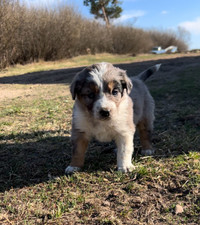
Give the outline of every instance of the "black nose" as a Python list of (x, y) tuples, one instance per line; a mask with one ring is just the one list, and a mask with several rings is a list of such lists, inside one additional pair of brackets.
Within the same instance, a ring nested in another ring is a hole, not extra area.
[(101, 109), (99, 112), (100, 116), (103, 118), (108, 118), (110, 115), (110, 111), (106, 109)]

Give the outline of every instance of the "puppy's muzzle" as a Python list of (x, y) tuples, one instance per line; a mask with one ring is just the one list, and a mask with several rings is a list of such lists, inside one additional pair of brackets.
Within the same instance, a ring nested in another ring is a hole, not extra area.
[(110, 117), (110, 110), (106, 108), (101, 108), (99, 111), (99, 115), (101, 119), (109, 119)]

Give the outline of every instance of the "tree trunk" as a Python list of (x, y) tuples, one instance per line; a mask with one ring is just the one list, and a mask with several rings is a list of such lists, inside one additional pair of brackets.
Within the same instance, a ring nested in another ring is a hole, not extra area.
[(109, 21), (109, 20), (106, 14), (104, 6), (102, 6), (102, 10), (104, 17), (104, 19), (106, 23), (107, 28), (108, 28), (110, 24)]

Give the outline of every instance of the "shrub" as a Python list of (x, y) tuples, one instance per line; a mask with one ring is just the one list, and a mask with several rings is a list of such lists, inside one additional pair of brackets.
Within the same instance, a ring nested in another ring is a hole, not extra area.
[(115, 26), (111, 28), (114, 52), (120, 54), (124, 54), (128, 53), (131, 54), (135, 54), (144, 52), (148, 52), (152, 45), (152, 42), (150, 37), (147, 32), (143, 31), (142, 29), (138, 29), (126, 26)]
[(179, 37), (179, 33), (171, 30), (165, 31), (151, 30), (150, 32), (149, 30), (149, 35), (152, 40), (154, 46), (162, 46), (162, 48), (166, 48), (171, 45), (177, 46), (179, 51), (181, 52), (186, 51), (188, 47), (186, 43), (187, 42), (182, 39), (184, 38)]
[(71, 57), (82, 54), (92, 53), (92, 54), (104, 52), (123, 54), (135, 54), (149, 51), (153, 46), (160, 45), (164, 47), (171, 45), (177, 45), (180, 51), (187, 50), (186, 42), (173, 32), (163, 32), (154, 30), (150, 31), (146, 31), (128, 26), (111, 26), (108, 30), (105, 25), (84, 18), (72, 8), (68, 6), (58, 6), (53, 9), (28, 7), (19, 3), (17, 0), (0, 0), (0, 69), (13, 64), (22, 63), (20, 64), (41, 60), (54, 60)]

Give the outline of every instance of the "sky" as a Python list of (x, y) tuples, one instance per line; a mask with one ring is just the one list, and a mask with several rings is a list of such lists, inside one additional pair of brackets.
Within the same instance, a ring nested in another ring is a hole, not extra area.
[[(200, 0), (119, 0), (123, 3), (120, 6), (122, 7), (123, 11), (120, 18), (113, 21), (111, 21), (115, 24), (125, 24), (131, 25), (138, 28), (149, 29), (168, 30), (172, 30), (176, 31), (178, 27), (184, 28), (185, 30), (189, 31), (190, 35), (189, 45), (189, 49), (193, 49), (200, 48)], [(83, 0), (24, 0), (27, 2), (36, 6), (43, 5), (53, 6), (55, 3), (64, 2), (75, 7), (83, 16), (89, 19), (93, 19), (95, 17), (89, 12), (90, 8), (83, 5)]]

